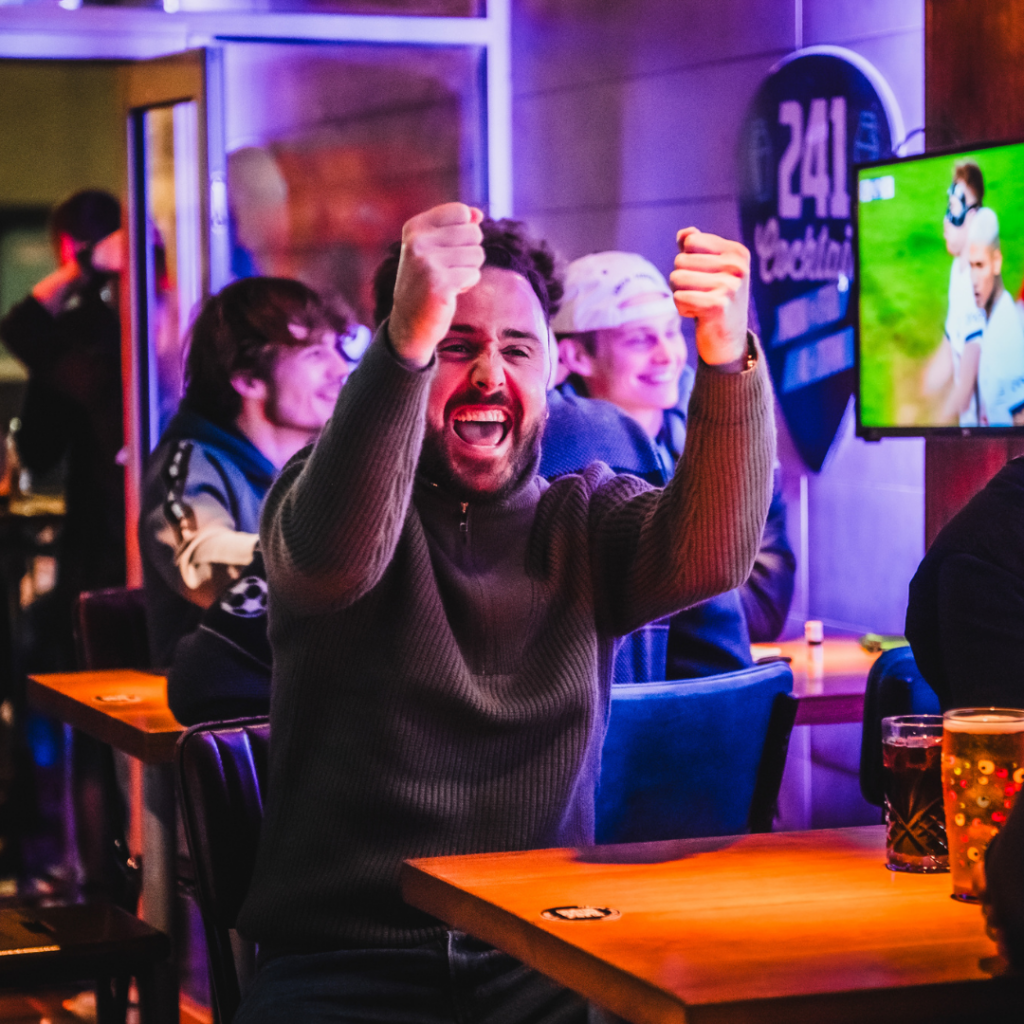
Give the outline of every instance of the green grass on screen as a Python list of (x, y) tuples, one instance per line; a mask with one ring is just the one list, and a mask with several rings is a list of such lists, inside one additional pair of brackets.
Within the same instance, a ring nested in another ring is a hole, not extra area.
[(859, 228), (861, 307), (861, 413), (864, 426), (898, 426), (898, 408), (901, 383), (916, 380), (942, 340), (946, 314), (951, 258), (945, 248), (942, 225), (953, 166), (960, 159), (974, 159), (982, 170), (985, 184), (984, 204), (996, 211), (1000, 224), (1004, 283), (1015, 299), (1019, 296), (1024, 272), (1024, 143), (999, 149), (923, 159), (860, 171), (860, 177), (871, 178), (891, 174), (895, 180), (895, 197), (859, 205)]

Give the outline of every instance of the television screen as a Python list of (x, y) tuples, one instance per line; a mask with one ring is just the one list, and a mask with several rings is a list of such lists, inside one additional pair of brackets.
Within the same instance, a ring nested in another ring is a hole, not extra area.
[(856, 169), (858, 337), (858, 432), (863, 436), (1004, 432), (1024, 427), (1024, 167), (1024, 142), (861, 165)]

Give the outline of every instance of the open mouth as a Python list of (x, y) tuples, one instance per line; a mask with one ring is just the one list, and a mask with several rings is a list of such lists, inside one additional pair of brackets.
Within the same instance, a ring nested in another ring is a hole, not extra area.
[(500, 445), (505, 439), (512, 425), (511, 416), (503, 409), (468, 409), (456, 413), (453, 419), (453, 430), (459, 438), (468, 444), (480, 447), (494, 447)]

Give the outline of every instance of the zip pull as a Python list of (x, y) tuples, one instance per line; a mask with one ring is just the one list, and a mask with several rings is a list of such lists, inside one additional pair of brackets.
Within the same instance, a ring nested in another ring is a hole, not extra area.
[(461, 510), (461, 517), (459, 525), (460, 532), (464, 534), (464, 539), (468, 540), (468, 512), (469, 502), (462, 502), (460, 506)]

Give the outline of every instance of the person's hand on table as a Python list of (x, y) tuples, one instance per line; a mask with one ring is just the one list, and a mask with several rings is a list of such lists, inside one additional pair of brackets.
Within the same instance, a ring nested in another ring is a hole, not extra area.
[(680, 250), (669, 278), (676, 307), (681, 316), (696, 320), (696, 343), (699, 355), (706, 365), (724, 368), (742, 368), (747, 354), (747, 320), (749, 297), (750, 253), (742, 244), (690, 227), (678, 232), (677, 241)]
[(430, 363), (436, 347), (446, 336), (452, 321), (458, 296), (474, 287), (479, 282), (484, 258), (480, 223), (484, 216), (479, 209), (456, 202), (435, 207), (410, 219), (403, 227), (402, 246), (396, 281), (393, 310), (388, 324), (388, 331), (395, 353), (412, 364), (423, 367)]
[(981, 901), (981, 908), (986, 924), (986, 933), (996, 943), (1001, 957), (1009, 963), (1010, 955), (1005, 934), (1001, 926), (996, 912), (989, 899), (985, 868), (985, 859), (983, 857), (975, 863), (972, 873), (974, 893)]

